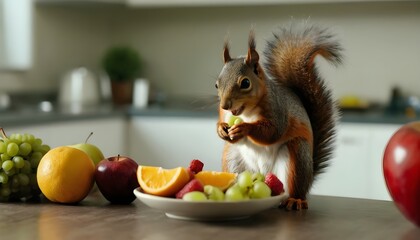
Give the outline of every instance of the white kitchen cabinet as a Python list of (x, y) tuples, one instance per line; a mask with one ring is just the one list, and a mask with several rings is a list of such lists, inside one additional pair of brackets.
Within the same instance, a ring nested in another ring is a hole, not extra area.
[(32, 65), (32, 39), (33, 41), (32, 33), (33, 25), (33, 7), (32, 0), (22, 0), (18, 1), (14, 0), (2, 0), (0, 3), (0, 69), (5, 70), (28, 70)]
[(5, 129), (7, 134), (18, 133), (30, 133), (42, 139), (44, 143), (48, 144), (52, 148), (65, 145), (70, 145), (84, 142), (89, 133), (91, 132), (95, 133), (90, 137), (89, 142), (101, 149), (105, 157), (114, 156), (119, 154), (123, 155), (127, 154), (126, 141), (126, 120), (122, 117), (114, 117), (110, 118), (102, 118), (85, 120), (59, 121), (48, 124), (38, 124), (15, 127)]
[(369, 154), (369, 137), (370, 133), (368, 128), (365, 126), (341, 124), (338, 129), (337, 134), (337, 143), (333, 159), (331, 160), (330, 165), (323, 174), (319, 176), (318, 180), (315, 184), (312, 193), (324, 195), (330, 195), (352, 197), (364, 197), (368, 195), (368, 189), (367, 185), (368, 175), (368, 170), (366, 164), (366, 159)]
[(172, 168), (180, 166), (188, 166), (192, 159), (199, 159), (205, 164), (204, 167), (207, 170), (221, 171), (221, 159), (223, 147), (223, 141), (218, 136), (216, 132), (216, 127), (217, 117), (176, 117), (134, 116), (129, 120), (128, 133), (129, 153), (138, 163), (143, 165), (160, 166), (166, 168)]
[(391, 135), (401, 126), (396, 124), (374, 124), (352, 123), (343, 123), (338, 126), (337, 141), (337, 147), (330, 166), (324, 174), (320, 175), (311, 192), (313, 194), (363, 198), (386, 200), (391, 199), (388, 193), (383, 175), (382, 164), (383, 151)]

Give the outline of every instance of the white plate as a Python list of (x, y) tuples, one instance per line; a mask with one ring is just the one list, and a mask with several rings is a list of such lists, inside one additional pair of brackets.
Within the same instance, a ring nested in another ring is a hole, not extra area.
[(148, 194), (142, 193), (140, 188), (136, 188), (134, 193), (138, 199), (146, 205), (152, 208), (157, 209), (165, 213), (168, 217), (177, 219), (190, 220), (220, 221), (233, 220), (247, 218), (262, 211), (279, 206), (280, 203), (287, 198), (286, 194), (271, 197), (262, 199), (256, 199), (231, 202), (225, 201), (221, 202), (211, 201), (203, 201), (193, 202), (185, 201), (180, 199), (161, 197)]

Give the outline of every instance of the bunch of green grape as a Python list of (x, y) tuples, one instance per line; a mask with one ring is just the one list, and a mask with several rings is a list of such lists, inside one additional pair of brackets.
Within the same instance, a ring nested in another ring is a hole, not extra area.
[(265, 176), (260, 173), (252, 173), (249, 171), (244, 171), (239, 174), (237, 178), (237, 182), (232, 186), (227, 189), (225, 193), (225, 199), (233, 201), (251, 199), (256, 199), (267, 198), (271, 196), (271, 190), (269, 186), (264, 182)]
[(219, 188), (209, 185), (204, 186), (204, 192), (194, 191), (187, 193), (183, 196), (183, 200), (192, 201), (214, 200), (217, 201), (237, 201), (253, 199), (258, 199), (267, 198), (271, 196), (271, 190), (269, 186), (264, 182), (265, 178), (264, 174), (258, 173), (252, 173), (249, 171), (243, 171), (238, 175), (235, 183), (231, 186), (223, 193)]
[(11, 134), (8, 138), (1, 127), (0, 129), (3, 137), (0, 140), (0, 201), (8, 201), (27, 200), (33, 197), (37, 196), (41, 193), (38, 186), (36, 175), (37, 168), (41, 159), (50, 149), (49, 145), (43, 144), (42, 140), (31, 134)]

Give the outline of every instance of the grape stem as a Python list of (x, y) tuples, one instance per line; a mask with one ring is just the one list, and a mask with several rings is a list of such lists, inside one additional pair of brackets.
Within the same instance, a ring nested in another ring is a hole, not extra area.
[(85, 141), (85, 145), (87, 143), (89, 139), (93, 134), (93, 132), (90, 132), (90, 133), (86, 139)]
[(7, 139), (8, 138), (3, 128), (0, 128), (0, 129), (3, 139)]

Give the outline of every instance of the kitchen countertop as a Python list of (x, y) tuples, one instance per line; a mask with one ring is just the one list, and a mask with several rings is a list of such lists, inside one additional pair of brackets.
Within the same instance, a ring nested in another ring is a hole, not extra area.
[(0, 233), (1, 239), (30, 239), (34, 240), (67, 239), (212, 239), (305, 239), (377, 239), (408, 240), (420, 239), (420, 229), (403, 217), (392, 202), (384, 201), (321, 196), (309, 196), (309, 209), (300, 211), (287, 211), (283, 209), (273, 208), (243, 220), (212, 222), (208, 222), (177, 220), (166, 217), (162, 212), (148, 207), (136, 199), (131, 205), (110, 205), (97, 193), (93, 193), (77, 205), (67, 205), (51, 203), (45, 200), (32, 203), (0, 203)]

